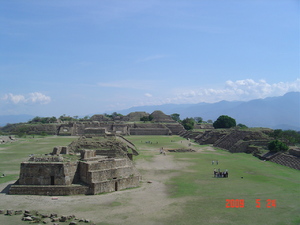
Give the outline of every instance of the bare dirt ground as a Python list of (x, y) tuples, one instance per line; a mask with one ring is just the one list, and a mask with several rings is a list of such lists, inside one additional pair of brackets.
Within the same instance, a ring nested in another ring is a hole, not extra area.
[[(188, 164), (184, 162), (174, 161), (171, 155), (162, 155), (158, 154), (158, 150), (152, 150), (157, 152), (152, 161), (140, 160), (137, 161), (136, 166), (142, 175), (143, 179), (139, 188), (92, 196), (59, 196), (57, 201), (48, 196), (11, 195), (0, 193), (0, 209), (5, 210), (9, 209), (18, 210), (37, 210), (41, 213), (56, 213), (60, 215), (74, 215), (79, 218), (89, 219), (97, 224), (103, 222), (103, 224), (142, 224), (146, 225), (159, 224), (164, 224), (163, 219), (179, 213), (181, 204), (189, 199), (173, 199), (168, 196), (168, 190), (165, 182), (178, 173), (179, 170), (184, 170)], [(24, 224), (17, 215), (11, 217), (0, 215), (0, 224), (16, 224), (12, 221), (20, 221), (17, 224)], [(1, 192), (9, 183), (0, 185)]]

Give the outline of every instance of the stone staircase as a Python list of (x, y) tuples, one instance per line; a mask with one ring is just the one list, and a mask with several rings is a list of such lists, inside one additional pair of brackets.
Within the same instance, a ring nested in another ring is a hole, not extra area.
[(247, 135), (247, 133), (245, 132), (237, 131), (233, 131), (228, 134), (222, 137), (214, 143), (214, 146), (229, 150), (235, 150), (234, 146), (240, 141), (244, 139)]
[(281, 153), (270, 159), (270, 161), (275, 163), (289, 167), (295, 169), (300, 170), (300, 158), (295, 156), (289, 155), (285, 153)]
[(209, 144), (213, 144), (217, 141), (221, 139), (222, 139), (223, 136), (227, 135), (228, 132), (225, 130), (218, 129), (214, 130), (208, 130), (203, 133), (203, 132), (199, 134), (199, 135), (195, 137), (195, 141), (201, 145)]
[(178, 135), (181, 131), (185, 131), (184, 127), (180, 124), (178, 123), (175, 123), (171, 124), (165, 124), (166, 127), (171, 130), (172, 134), (174, 135)]

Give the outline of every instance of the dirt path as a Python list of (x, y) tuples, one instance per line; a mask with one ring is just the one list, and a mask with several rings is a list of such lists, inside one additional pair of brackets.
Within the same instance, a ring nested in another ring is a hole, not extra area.
[[(186, 163), (174, 161), (172, 155), (162, 155), (156, 154), (152, 161), (138, 160), (136, 166), (142, 175), (143, 179), (140, 187), (133, 189), (93, 196), (68, 196), (58, 197), (58, 200), (53, 200), (47, 196), (12, 195), (0, 194), (0, 209), (27, 210), (37, 210), (43, 213), (57, 213), (60, 215), (75, 215), (79, 218), (87, 218), (97, 223), (102, 222), (110, 224), (163, 224), (162, 220), (167, 217), (177, 214), (180, 210), (180, 202), (183, 202), (187, 199), (176, 199), (168, 198), (168, 191), (165, 182), (177, 173), (179, 169), (184, 169), (187, 165)], [(0, 190), (1, 191), (8, 185), (2, 183)], [(0, 214), (0, 225), (2, 219), (8, 217)]]

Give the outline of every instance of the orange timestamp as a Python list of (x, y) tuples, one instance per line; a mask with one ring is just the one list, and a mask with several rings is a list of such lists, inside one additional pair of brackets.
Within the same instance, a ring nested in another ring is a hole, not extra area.
[[(245, 207), (245, 203), (244, 199), (226, 199), (226, 203), (225, 207), (228, 208), (243, 208)], [(266, 207), (269, 208), (276, 208), (276, 199), (267, 199), (266, 202)], [(256, 199), (256, 208), (260, 208), (261, 206), (261, 199)]]

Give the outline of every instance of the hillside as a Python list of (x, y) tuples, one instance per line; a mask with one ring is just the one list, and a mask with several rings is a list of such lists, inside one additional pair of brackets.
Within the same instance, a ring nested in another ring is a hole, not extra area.
[(258, 99), (245, 102), (239, 101), (222, 101), (215, 103), (201, 103), (190, 105), (192, 104), (170, 104), (155, 106), (134, 107), (126, 110), (119, 111), (119, 113), (125, 114), (134, 111), (143, 111), (150, 112), (154, 110), (162, 110), (165, 114), (179, 113), (181, 118), (201, 116), (205, 120), (216, 120), (221, 115), (227, 115), (236, 119), (237, 123), (242, 123), (250, 127), (266, 127), (276, 129), (287, 129), (300, 130), (300, 92), (291, 92), (282, 96), (276, 97), (271, 97), (263, 99)]
[[(245, 102), (243, 101), (222, 101), (215, 103), (182, 104), (170, 104), (134, 107), (124, 110), (117, 110), (117, 112), (122, 114), (127, 115), (133, 112), (144, 112), (151, 113), (156, 110), (160, 110), (168, 115), (179, 112), (181, 120), (187, 117), (202, 117), (204, 121), (209, 120), (215, 121), (220, 115), (227, 115), (235, 118), (237, 123), (241, 123), (246, 125), (249, 127), (265, 127), (275, 129), (285, 129), (283, 130), (291, 129), (300, 131), (300, 92), (291, 92), (282, 96), (276, 97), (271, 97), (263, 99), (258, 99)], [(41, 116), (39, 115), (4, 115), (0, 117), (0, 126), (4, 126), (8, 123), (26, 122), (36, 116)]]

